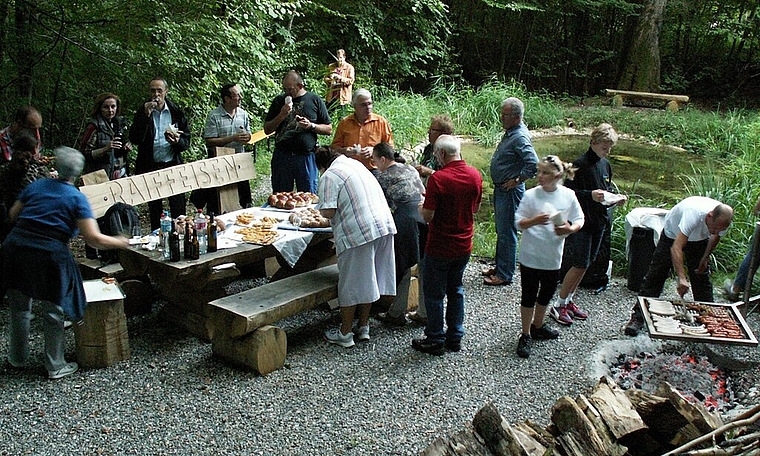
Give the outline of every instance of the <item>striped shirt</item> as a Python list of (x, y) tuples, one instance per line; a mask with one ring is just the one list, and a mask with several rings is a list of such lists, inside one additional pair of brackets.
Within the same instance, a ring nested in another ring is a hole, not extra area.
[(336, 213), (332, 220), (333, 231), (337, 254), (341, 254), (345, 250), (363, 245), (383, 236), (396, 233), (396, 228), (382, 189), (377, 180), (360, 162), (344, 156), (339, 155), (319, 179), (318, 193), (320, 198), (318, 209), (335, 209)]

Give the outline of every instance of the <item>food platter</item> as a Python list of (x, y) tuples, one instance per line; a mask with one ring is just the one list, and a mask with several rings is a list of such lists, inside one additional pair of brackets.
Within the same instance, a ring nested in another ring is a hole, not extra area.
[(698, 342), (757, 346), (758, 342), (739, 309), (740, 303), (727, 304), (721, 303), (711, 303), (676, 300), (669, 301), (645, 297), (638, 297), (638, 302), (641, 308), (651, 337), (656, 338)]
[(270, 210), (289, 212), (307, 207), (312, 207), (319, 201), (319, 197), (315, 194), (308, 192), (302, 192), (280, 192), (270, 195), (266, 204), (262, 208)]
[(254, 226), (250, 227), (236, 228), (234, 231), (235, 235), (241, 236), (242, 242), (259, 245), (270, 245), (283, 236), (285, 234), (270, 229), (259, 226)]

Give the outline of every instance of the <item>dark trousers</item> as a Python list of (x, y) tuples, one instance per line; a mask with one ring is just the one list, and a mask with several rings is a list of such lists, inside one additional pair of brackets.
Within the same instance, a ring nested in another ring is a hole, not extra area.
[[(180, 215), (184, 215), (186, 211), (186, 197), (184, 193), (182, 194), (176, 195), (166, 198), (168, 199), (169, 207), (172, 218), (176, 219)], [(148, 202), (151, 230), (152, 231), (160, 227), (160, 219), (163, 209), (162, 199)]]
[[(167, 198), (169, 203), (170, 213), (172, 218), (175, 219), (179, 216), (185, 214), (186, 210), (186, 196), (183, 192), (182, 194), (174, 195)], [(151, 231), (160, 228), (160, 219), (163, 209), (162, 199), (151, 201), (148, 202), (149, 216)], [(142, 172), (148, 172), (166, 168), (176, 165), (178, 163), (172, 162), (168, 162), (164, 163), (153, 163), (149, 169)]]
[[(639, 295), (656, 298), (661, 295), (665, 282), (673, 269), (673, 265), (670, 250), (675, 240), (668, 237), (662, 232), (654, 253), (647, 273), (643, 280)], [(713, 288), (711, 283), (709, 270), (704, 273), (697, 273), (696, 271), (707, 247), (708, 239), (703, 241), (687, 242), (684, 251), (687, 272), (691, 285), (692, 294), (695, 301), (713, 302)]]

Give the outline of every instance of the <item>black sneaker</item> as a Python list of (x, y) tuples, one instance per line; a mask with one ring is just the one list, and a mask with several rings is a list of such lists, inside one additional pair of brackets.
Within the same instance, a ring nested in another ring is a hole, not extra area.
[(530, 330), (530, 335), (532, 339), (540, 340), (544, 340), (557, 339), (559, 336), (559, 332), (555, 329), (551, 327), (545, 323), (539, 328), (537, 328), (533, 325), (531, 325)]
[(523, 358), (528, 358), (531, 352), (532, 340), (531, 336), (522, 334), (519, 339), (516, 351), (517, 355)]
[(427, 338), (422, 339), (412, 339), (412, 347), (416, 350), (425, 353), (437, 356), (440, 356), (444, 354), (444, 343), (440, 342), (435, 342), (431, 341)]
[(644, 328), (645, 324), (644, 318), (640, 311), (637, 308), (632, 314), (630, 320), (626, 325), (624, 331), (625, 335), (634, 337), (638, 335), (640, 331)]
[(461, 342), (459, 341), (450, 341), (446, 340), (444, 344), (446, 350), (453, 352), (459, 352), (461, 349)]

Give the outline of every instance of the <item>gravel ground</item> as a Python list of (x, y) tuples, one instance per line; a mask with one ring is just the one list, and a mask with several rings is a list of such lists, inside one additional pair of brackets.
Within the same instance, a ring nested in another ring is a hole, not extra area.
[[(492, 401), (510, 423), (530, 419), (546, 426), (551, 406), (559, 396), (586, 393), (605, 371), (602, 361), (613, 351), (637, 351), (653, 344), (646, 336), (627, 338), (620, 333), (635, 297), (622, 279), (615, 279), (609, 288), (596, 296), (582, 289), (577, 300), (592, 313), (588, 321), (561, 328), (560, 340), (535, 342), (532, 356), (526, 360), (517, 357), (519, 284), (508, 287), (484, 287), (479, 272), (482, 265), (474, 259), (467, 269), (465, 279), (467, 301), (466, 332), (462, 351), (435, 358), (410, 349), (410, 339), (422, 336), (422, 327), (389, 328), (371, 319), (371, 341), (347, 349), (325, 343), (322, 338), (323, 331), (339, 323), (338, 313), (321, 310), (309, 311), (281, 322), (290, 343), (285, 368), (264, 377), (241, 371), (213, 358), (210, 346), (157, 316), (160, 300), (149, 315), (129, 318), (128, 325), (132, 358), (105, 369), (87, 369), (57, 381), (46, 380), (42, 366), (42, 336), (39, 317), (32, 322), (32, 366), (19, 372), (1, 364), (0, 454), (62, 455), (67, 454), (144, 455), (182, 454), (205, 455), (231, 454), (334, 455), (375, 454), (417, 454), (437, 437), (459, 431), (486, 402)], [(754, 367), (733, 374), (734, 385), (743, 392), (741, 409), (757, 402), (759, 349), (724, 349), (715, 349)], [(7, 353), (8, 308), (2, 307), (0, 353)], [(73, 334), (68, 332), (67, 352), (70, 359), (75, 360)], [(261, 279), (235, 282), (233, 289), (255, 286)], [(701, 345), (670, 344), (675, 349), (703, 350)], [(751, 319), (756, 334), (760, 328), (756, 314)]]

